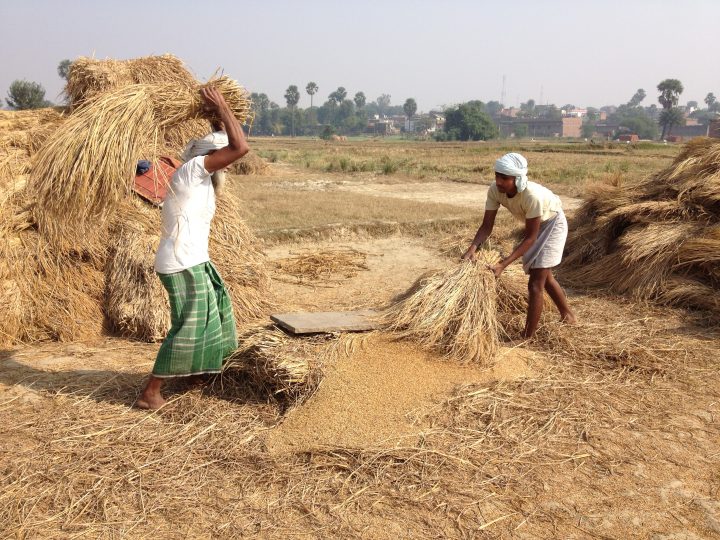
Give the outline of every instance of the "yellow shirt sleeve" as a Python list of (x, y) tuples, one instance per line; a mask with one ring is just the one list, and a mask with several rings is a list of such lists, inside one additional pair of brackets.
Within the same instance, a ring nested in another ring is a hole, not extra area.
[(495, 184), (489, 186), (487, 195), (486, 199), (485, 208), (486, 211), (495, 211), (500, 208), (500, 204), (497, 197), (497, 188)]

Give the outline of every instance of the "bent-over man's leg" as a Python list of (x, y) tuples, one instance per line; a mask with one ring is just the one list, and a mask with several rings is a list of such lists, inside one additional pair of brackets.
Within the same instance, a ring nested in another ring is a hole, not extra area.
[(545, 289), (552, 300), (560, 312), (561, 321), (570, 324), (576, 324), (576, 318), (568, 303), (567, 298), (563, 290), (553, 275), (551, 270), (545, 282)]
[(548, 275), (552, 275), (550, 269), (542, 268), (532, 268), (529, 275), (528, 290), (529, 294), (528, 301), (528, 309), (526, 323), (523, 335), (524, 338), (532, 338), (536, 332), (542, 312), (544, 301), (543, 296)]

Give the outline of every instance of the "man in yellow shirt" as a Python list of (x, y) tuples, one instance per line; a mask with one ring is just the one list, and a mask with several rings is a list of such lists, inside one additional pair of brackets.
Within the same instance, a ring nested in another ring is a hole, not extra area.
[(530, 338), (534, 336), (543, 308), (543, 291), (547, 291), (560, 312), (561, 320), (569, 324), (575, 324), (576, 318), (569, 306), (564, 292), (552, 274), (552, 268), (560, 264), (567, 235), (567, 223), (560, 200), (552, 191), (527, 179), (527, 161), (521, 154), (508, 153), (495, 162), (495, 183), (489, 186), (483, 221), (463, 259), (474, 260), (477, 248), (490, 236), (500, 206), (506, 207), (516, 218), (525, 223), (525, 238), (510, 255), (491, 268), (498, 277), (509, 264), (522, 257), (524, 270), (529, 276), (529, 300), (527, 317), (523, 337)]

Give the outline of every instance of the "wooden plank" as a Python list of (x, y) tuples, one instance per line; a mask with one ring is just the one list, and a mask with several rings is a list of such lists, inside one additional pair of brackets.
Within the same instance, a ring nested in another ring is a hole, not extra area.
[(271, 315), (271, 320), (284, 329), (294, 334), (345, 332), (357, 332), (373, 330), (379, 326), (374, 319), (376, 312), (371, 310), (360, 310), (345, 312), (318, 312), (314, 313), (304, 312), (275, 314)]

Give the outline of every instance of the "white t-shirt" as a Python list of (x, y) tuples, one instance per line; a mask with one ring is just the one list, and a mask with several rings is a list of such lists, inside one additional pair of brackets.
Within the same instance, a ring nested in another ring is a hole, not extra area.
[(487, 210), (498, 210), (500, 206), (504, 206), (519, 220), (523, 222), (527, 219), (541, 217), (541, 223), (553, 217), (563, 209), (560, 199), (550, 189), (529, 180), (525, 189), (511, 198), (504, 194), (499, 192), (495, 183), (491, 184), (488, 190), (485, 208)]
[(208, 243), (211, 223), (216, 208), (215, 195), (210, 173), (204, 167), (205, 156), (199, 156), (183, 164), (172, 176), (162, 210), (162, 226), (160, 243), (155, 260), (155, 271), (164, 274), (179, 272), (193, 266), (209, 261)]

